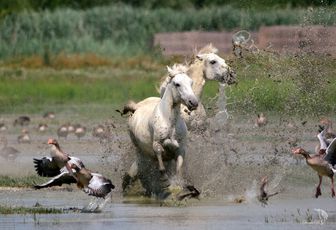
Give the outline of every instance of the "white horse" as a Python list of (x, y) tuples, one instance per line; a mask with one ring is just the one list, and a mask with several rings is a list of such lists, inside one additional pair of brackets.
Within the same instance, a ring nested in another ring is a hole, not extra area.
[[(186, 75), (187, 67), (180, 65), (175, 65), (171, 68), (168, 68), (169, 81), (166, 86), (166, 89), (162, 97), (158, 102), (150, 103), (151, 99), (147, 99), (149, 103), (145, 106), (140, 106), (129, 119), (129, 131), (133, 142), (138, 148), (140, 157), (142, 155), (157, 160), (160, 171), (165, 180), (167, 180), (166, 169), (163, 161), (176, 160), (176, 174), (180, 176), (185, 152), (187, 133), (187, 128), (185, 123), (180, 114), (181, 108), (181, 104), (185, 105), (191, 112), (198, 107), (198, 100), (192, 89), (192, 85), (193, 81)], [(131, 167), (130, 174), (131, 178), (138, 173), (138, 163), (136, 160)]]
[[(189, 69), (187, 73), (189, 77), (193, 80), (193, 84), (192, 88), (197, 98), (200, 99), (202, 95), (204, 86), (207, 80), (212, 80), (217, 81), (223, 84), (228, 84), (228, 85), (236, 83), (236, 75), (229, 65), (226, 64), (225, 60), (217, 55), (218, 50), (210, 44), (201, 49), (194, 58), (189, 66)], [(197, 109), (193, 111), (188, 110), (187, 106), (181, 105), (181, 114), (187, 125), (189, 129), (196, 129), (201, 127), (204, 125), (206, 118), (206, 114), (204, 106), (200, 102)], [(130, 101), (124, 108), (122, 114), (126, 114), (128, 112), (133, 112), (137, 109), (143, 106), (147, 106), (152, 103), (158, 103), (161, 99), (157, 97), (150, 97), (137, 103)], [(161, 98), (164, 93), (166, 88), (167, 83), (170, 81), (169, 77), (165, 77), (165, 79), (161, 83), (160, 90)]]

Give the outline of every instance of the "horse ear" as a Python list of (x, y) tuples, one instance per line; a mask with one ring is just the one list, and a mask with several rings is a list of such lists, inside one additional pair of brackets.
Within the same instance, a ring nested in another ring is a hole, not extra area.
[(168, 65), (167, 68), (168, 74), (170, 77), (173, 76), (173, 71)]
[(199, 54), (195, 57), (197, 58), (201, 61), (203, 61), (205, 57), (204, 54)]

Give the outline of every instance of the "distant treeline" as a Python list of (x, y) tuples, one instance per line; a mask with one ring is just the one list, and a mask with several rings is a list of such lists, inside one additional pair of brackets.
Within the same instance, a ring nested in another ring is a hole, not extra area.
[(69, 53), (94, 53), (106, 56), (123, 55), (132, 55), (143, 52), (147, 53), (152, 43), (153, 35), (158, 32), (171, 32), (197, 30), (215, 31), (238, 29), (256, 30), (262, 25), (307, 25), (311, 24), (334, 25), (336, 21), (335, 8), (324, 7), (307, 9), (303, 8), (295, 9), (290, 8), (266, 10), (258, 9), (241, 9), (230, 6), (214, 7), (208, 7), (200, 9), (190, 8), (183, 11), (166, 8), (158, 9), (139, 8), (118, 4), (119, 5), (103, 6), (86, 9), (59, 8), (54, 10), (32, 11), (25, 10), (17, 14), (9, 14), (0, 21), (0, 58), (25, 55), (45, 55), (47, 60), (50, 54)]
[(336, 0), (0, 0), (0, 12), (2, 15), (23, 10), (23, 9), (34, 10), (43, 10), (47, 9), (52, 10), (60, 7), (64, 8), (85, 9), (97, 6), (119, 4), (126, 4), (137, 7), (141, 7), (153, 9), (158, 8), (166, 8), (183, 9), (192, 7), (195, 8), (199, 8), (213, 6), (231, 5), (235, 7), (244, 8), (266, 8), (270, 7), (274, 8), (295, 7), (322, 6), (329, 6), (335, 4)]

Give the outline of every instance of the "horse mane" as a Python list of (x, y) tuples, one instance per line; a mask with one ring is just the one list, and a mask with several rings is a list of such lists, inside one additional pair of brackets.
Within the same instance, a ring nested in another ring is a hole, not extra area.
[(182, 64), (176, 64), (176, 63), (171, 67), (172, 71), (172, 75), (169, 77), (172, 77), (178, 74), (185, 73), (187, 73), (188, 69), (188, 67), (186, 65)]
[[(182, 66), (189, 68), (192, 64), (195, 68), (194, 69), (195, 72), (199, 72), (196, 75), (202, 76), (201, 69), (202, 64), (196, 56), (199, 54), (216, 53), (218, 53), (218, 49), (211, 44), (213, 43), (209, 43), (198, 51), (197, 49), (194, 50), (193, 55), (190, 56), (185, 58), (184, 63), (183, 65), (181, 64), (174, 64), (172, 68), (172, 69), (176, 68), (177, 70), (184, 67), (182, 67)], [(160, 91), (160, 95), (162, 96), (164, 92), (166, 86), (170, 81), (169, 77), (166, 73), (160, 80), (160, 85), (155, 87), (159, 93)], [(194, 85), (196, 85), (195, 82)]]
[(202, 48), (197, 52), (197, 50), (195, 50), (196, 52), (194, 53), (196, 53), (195, 57), (198, 54), (203, 54), (214, 53), (218, 53), (218, 49), (211, 44), (213, 43), (210, 43), (208, 44)]
[(170, 82), (173, 77), (178, 74), (184, 73), (188, 73), (187, 72), (189, 68), (187, 65), (183, 64), (176, 64), (176, 63), (171, 67), (173, 74), (172, 72), (172, 76), (168, 75), (170, 74), (163, 75), (165, 76), (161, 78), (160, 82), (160, 86), (158, 87), (156, 87), (158, 92), (160, 92), (160, 96), (162, 97), (166, 88), (166, 87)]

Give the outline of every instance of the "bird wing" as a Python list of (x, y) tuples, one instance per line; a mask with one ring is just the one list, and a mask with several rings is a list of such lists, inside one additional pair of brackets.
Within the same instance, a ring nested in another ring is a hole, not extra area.
[(325, 137), (325, 133), (326, 131), (325, 129), (321, 131), (317, 136), (318, 140), (319, 138), (320, 145), (320, 149), (327, 149), (328, 145), (324, 137)]
[(79, 158), (75, 157), (70, 157), (70, 160), (67, 162), (70, 164), (74, 164), (78, 167), (81, 168), (85, 168), (84, 164), (83, 163)]
[(111, 192), (111, 190), (115, 188), (115, 187), (110, 180), (104, 177), (100, 174), (96, 173), (91, 173), (92, 177), (87, 188), (83, 190), (89, 195), (105, 198), (106, 195)]
[(49, 157), (44, 157), (40, 159), (35, 158), (33, 159), (34, 165), (36, 171), (39, 176), (47, 177), (51, 177), (56, 176), (60, 174), (60, 169), (57, 165), (53, 158)]
[(63, 172), (58, 175), (52, 178), (52, 179), (45, 183), (38, 185), (34, 185), (35, 190), (36, 189), (40, 189), (48, 187), (59, 186), (60, 186), (63, 184), (67, 184), (76, 183), (77, 181), (76, 179), (67, 172)]
[(326, 151), (326, 156), (323, 158), (327, 161), (333, 166), (336, 164), (336, 138), (334, 138), (328, 147)]

